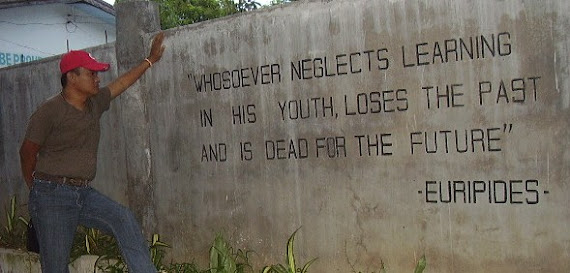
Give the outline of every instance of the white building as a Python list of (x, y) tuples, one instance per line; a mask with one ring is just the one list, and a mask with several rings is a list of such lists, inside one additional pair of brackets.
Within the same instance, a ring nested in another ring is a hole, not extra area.
[(76, 50), (112, 42), (116, 40), (115, 13), (113, 6), (101, 0), (0, 0), (0, 68), (24, 62), (31, 61), (62, 54), (71, 50)]

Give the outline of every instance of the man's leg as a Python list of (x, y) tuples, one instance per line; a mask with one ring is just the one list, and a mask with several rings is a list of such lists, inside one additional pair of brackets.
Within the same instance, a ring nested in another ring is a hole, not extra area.
[(133, 214), (129, 209), (114, 201), (92, 188), (88, 188), (81, 194), (84, 194), (84, 205), (80, 217), (79, 224), (88, 227), (92, 227), (108, 233), (113, 234), (121, 250), (122, 255), (128, 266), (129, 272), (142, 273), (156, 273), (157, 271), (151, 260), (148, 245), (142, 234), (141, 228)]
[(35, 180), (34, 185), (30, 193), (28, 207), (32, 220), (35, 226), (40, 248), (40, 258), (43, 273), (65, 273), (69, 272), (68, 265), (70, 258), (70, 253), (79, 218), (79, 206), (77, 201), (80, 195), (71, 187), (51, 182), (39, 180)]

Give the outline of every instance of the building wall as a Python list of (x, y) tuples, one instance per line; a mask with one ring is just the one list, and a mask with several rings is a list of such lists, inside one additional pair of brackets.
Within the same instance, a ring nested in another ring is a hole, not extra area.
[[(0, 60), (0, 68), (62, 54), (68, 51), (86, 48), (115, 41), (115, 28), (114, 17), (110, 15), (104, 16), (94, 16), (95, 8), (91, 7), (91, 13), (85, 11), (89, 7), (85, 4), (45, 4), (43, 5), (33, 5), (7, 9), (0, 9)], [(110, 22), (106, 17), (114, 19)]]
[[(151, 184), (144, 198), (153, 198), (152, 202), (126, 202), (131, 205), (151, 203), (155, 229), (172, 247), (169, 258), (179, 261), (194, 261), (206, 265), (208, 250), (216, 232), (222, 232), (234, 247), (256, 251), (250, 259), (256, 264), (285, 263), (286, 240), (299, 227), (294, 249), (299, 264), (318, 257), (309, 272), (378, 272), (382, 261), (390, 272), (412, 272), (416, 260), (425, 253), (429, 272), (566, 272), (570, 270), (570, 216), (567, 182), (570, 177), (570, 112), (569, 50), (570, 4), (566, 1), (451, 1), (447, 0), (407, 1), (338, 0), (334, 1), (305, 1), (169, 30), (165, 42), (167, 49), (162, 59), (140, 81), (146, 124), (138, 124), (150, 133), (147, 154)], [(130, 153), (120, 155), (132, 135), (123, 130), (125, 120), (117, 120), (126, 104), (114, 102), (103, 132), (102, 155), (96, 186), (124, 201), (136, 185), (124, 186)], [(16, 131), (3, 139), (21, 139), (25, 118), (40, 99), (32, 93), (34, 82), (18, 76), (26, 68), (0, 69), (3, 132)], [(4, 146), (4, 162), (16, 156), (16, 140)], [(23, 183), (17, 185), (0, 183), (1, 192), (22, 192)], [(2, 173), (4, 177), (17, 177), (17, 163), (11, 162)], [(6, 94), (19, 84), (27, 86), (18, 96)], [(44, 84), (50, 78), (44, 75), (36, 84)]]

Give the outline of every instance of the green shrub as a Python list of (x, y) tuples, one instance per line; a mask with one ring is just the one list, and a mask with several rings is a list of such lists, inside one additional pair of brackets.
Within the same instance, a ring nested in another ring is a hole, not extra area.
[(240, 249), (234, 251), (232, 247), (225, 241), (222, 235), (218, 234), (215, 238), (212, 246), (210, 249), (210, 264), (209, 273), (242, 273), (253, 272), (253, 269), (249, 262), (249, 256), (248, 258), (249, 251), (244, 251)]
[[(113, 236), (102, 232), (93, 228), (87, 228), (80, 226), (76, 234), (72, 248), (71, 261), (73, 261), (83, 255), (95, 255), (100, 257), (97, 260), (97, 267), (105, 272), (110, 272), (114, 273), (127, 272), (127, 267), (125, 262), (121, 255), (119, 246)], [(149, 248), (151, 259), (157, 270), (162, 270), (166, 267), (162, 263), (165, 253), (164, 248), (169, 248), (169, 246), (159, 240), (159, 234), (153, 234), (150, 247)]]

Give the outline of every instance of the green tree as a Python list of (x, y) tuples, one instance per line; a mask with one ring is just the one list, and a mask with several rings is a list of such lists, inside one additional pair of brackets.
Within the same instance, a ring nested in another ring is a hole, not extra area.
[(238, 11), (242, 12), (247, 11), (251, 11), (256, 9), (260, 7), (262, 5), (258, 2), (253, 0), (239, 0), (237, 7)]
[(275, 5), (283, 4), (286, 3), (299, 1), (297, 0), (272, 0), (271, 3), (272, 6)]
[(238, 12), (236, 4), (231, 0), (152, 0), (160, 4), (160, 9), (161, 27), (165, 29), (191, 24), (216, 18), (227, 16)]
[[(167, 29), (183, 25), (191, 24), (212, 19), (226, 16), (243, 11), (248, 11), (257, 8), (259, 3), (249, 0), (242, 0), (238, 3), (236, 3), (232, 0), (151, 0), (159, 4), (161, 25), (161, 29)], [(116, 0), (116, 4), (128, 0)], [(257, 6), (256, 6), (252, 3), (257, 3)]]

